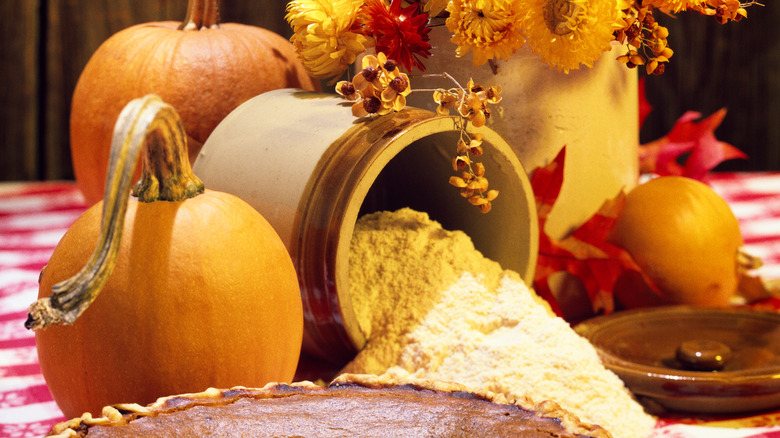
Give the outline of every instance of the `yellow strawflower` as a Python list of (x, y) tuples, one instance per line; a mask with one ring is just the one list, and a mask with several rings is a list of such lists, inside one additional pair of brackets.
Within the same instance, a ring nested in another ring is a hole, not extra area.
[(360, 33), (356, 22), (358, 10), (362, 4), (362, 0), (293, 0), (288, 3), (286, 18), (295, 33), (290, 39), (309, 74), (318, 79), (333, 78), (333, 82), (355, 61), (357, 56), (365, 50), (368, 38)]
[(603, 52), (610, 49), (610, 43), (614, 38), (614, 32), (624, 26), (624, 14), (619, 8), (620, 3), (613, 0), (524, 0), (526, 4), (525, 8), (528, 12), (524, 18), (523, 23), (528, 45), (550, 65), (555, 67), (560, 71), (568, 72), (573, 69), (577, 69), (581, 64), (591, 67)]
[(508, 60), (510, 56), (526, 42), (519, 26), (520, 20), (524, 10), (522, 1), (510, 0), (453, 0), (446, 6), (450, 16), (446, 19), (446, 26), (453, 33), (452, 42), (457, 43), (456, 56), (460, 57), (472, 50), (473, 56), (473, 66), (484, 65), (489, 59), (499, 59)]

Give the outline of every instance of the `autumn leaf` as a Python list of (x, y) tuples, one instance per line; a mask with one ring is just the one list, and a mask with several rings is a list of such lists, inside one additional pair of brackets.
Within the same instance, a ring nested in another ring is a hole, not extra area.
[[(717, 140), (714, 133), (715, 129), (719, 126), (726, 114), (726, 109), (721, 109), (699, 122), (695, 121), (701, 118), (701, 114), (693, 111), (686, 112), (678, 119), (674, 127), (666, 136), (639, 146), (640, 173), (654, 173), (658, 175), (677, 175), (684, 176), (702, 181), (710, 171), (723, 161), (740, 158), (747, 158), (747, 155), (730, 144)], [(689, 153), (683, 164), (678, 163), (681, 155)]]
[(617, 280), (624, 272), (633, 271), (642, 274), (627, 252), (607, 241), (625, 201), (625, 194), (621, 192), (613, 199), (607, 199), (592, 217), (568, 236), (561, 240), (553, 239), (543, 231), (550, 212), (556, 201), (563, 183), (563, 172), (565, 160), (565, 146), (550, 164), (535, 170), (531, 181), (537, 206), (540, 234), (539, 254), (534, 280), (534, 287), (537, 293), (549, 302), (554, 311), (562, 316), (562, 303), (559, 303), (549, 284), (550, 276), (561, 271), (577, 276), (587, 292), (593, 314), (606, 314), (615, 310), (614, 287)]
[(646, 97), (645, 81), (645, 77), (639, 78), (638, 88), (639, 96), (638, 100), (639, 104), (639, 127), (641, 128), (648, 114), (652, 111), (652, 107)]

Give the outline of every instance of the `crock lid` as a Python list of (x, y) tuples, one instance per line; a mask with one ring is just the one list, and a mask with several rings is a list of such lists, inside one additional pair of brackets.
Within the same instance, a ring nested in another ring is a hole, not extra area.
[(780, 314), (741, 308), (716, 309), (687, 306), (669, 306), (653, 308), (629, 310), (590, 319), (576, 326), (575, 330), (595, 346), (607, 368), (615, 372), (636, 395), (648, 397), (669, 410), (703, 413), (732, 413), (762, 410), (780, 406)]

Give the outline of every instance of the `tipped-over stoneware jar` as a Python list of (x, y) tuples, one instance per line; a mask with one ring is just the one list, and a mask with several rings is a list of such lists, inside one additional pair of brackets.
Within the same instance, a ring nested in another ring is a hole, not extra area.
[(225, 118), (211, 134), (194, 164), (194, 171), (210, 188), (235, 194), (256, 208), (274, 227), (286, 244), (298, 272), (305, 315), (304, 352), (337, 363), (349, 361), (366, 341), (356, 321), (352, 307), (348, 278), (350, 241), (356, 221), (363, 214), (406, 207), (425, 212), (445, 228), (465, 231), (485, 256), (518, 273), (531, 284), (538, 248), (538, 226), (533, 193), (525, 170), (509, 146), (497, 133), (485, 127), (468, 129), (483, 134), (484, 154), (477, 159), (485, 164), (491, 188), (501, 192), (489, 213), (482, 213), (461, 196), (448, 181), (453, 172), (451, 163), (460, 133), (456, 118), (441, 116), (426, 110), (411, 108), (380, 117), (355, 118), (348, 103), (338, 95), (283, 89), (262, 94), (244, 103)]

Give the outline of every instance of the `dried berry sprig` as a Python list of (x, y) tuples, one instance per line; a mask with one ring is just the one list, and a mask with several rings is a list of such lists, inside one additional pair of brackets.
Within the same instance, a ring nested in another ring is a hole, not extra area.
[[(663, 0), (636, 0), (628, 3), (627, 7), (623, 10), (624, 15), (623, 26), (614, 32), (615, 40), (626, 46), (626, 53), (618, 57), (619, 61), (626, 63), (629, 68), (634, 68), (641, 65), (645, 66), (647, 74), (658, 75), (663, 74), (666, 65), (674, 52), (668, 46), (667, 39), (669, 35), (668, 29), (655, 21), (654, 14), (655, 9), (670, 13), (675, 13), (681, 10), (697, 11), (703, 15), (712, 16), (722, 25), (730, 21), (737, 21), (747, 17), (746, 8), (753, 5), (763, 6), (754, 0), (744, 3), (737, 0), (707, 0), (699, 2), (667, 2)], [(672, 5), (676, 5), (673, 10), (668, 10)]]
[(489, 183), (485, 175), (485, 167), (482, 162), (472, 162), (472, 157), (476, 158), (482, 155), (482, 135), (478, 133), (469, 135), (466, 129), (466, 124), (470, 123), (475, 127), (485, 126), (486, 121), (492, 114), (488, 104), (498, 104), (501, 100), (501, 86), (492, 86), (487, 88), (475, 83), (470, 79), (465, 89), (453, 78), (444, 72), (443, 76), (453, 81), (458, 87), (451, 89), (435, 89), (433, 97), (438, 106), (436, 110), (439, 115), (449, 115), (451, 109), (455, 108), (459, 116), (458, 121), (460, 136), (452, 163), (453, 170), (460, 172), (458, 176), (450, 176), (450, 184), (458, 188), (461, 196), (468, 199), (471, 204), (477, 206), (484, 214), (492, 209), (492, 202), (498, 195), (498, 190), (488, 190)]
[(653, 5), (642, 5), (635, 2), (628, 8), (623, 11), (626, 15), (624, 27), (615, 32), (615, 39), (619, 42), (625, 44), (627, 48), (626, 54), (617, 57), (618, 61), (626, 63), (629, 68), (634, 68), (641, 65), (645, 65), (647, 74), (660, 75), (665, 71), (665, 67), (674, 52), (668, 45), (667, 40), (669, 33), (667, 28), (657, 23), (653, 15)]
[(479, 157), (482, 153), (482, 135), (477, 133), (470, 136), (462, 129), (457, 148), (457, 155), (452, 161), (453, 170), (460, 172), (458, 176), (450, 176), (449, 183), (459, 189), (460, 195), (479, 208), (481, 212), (486, 213), (492, 209), (492, 201), (498, 197), (498, 191), (494, 189), (488, 190), (489, 183), (485, 176), (485, 166), (480, 162), (472, 162), (471, 157)]
[(747, 13), (746, 8), (753, 5), (762, 6), (764, 5), (752, 0), (753, 1), (743, 3), (737, 0), (709, 0), (693, 9), (695, 9), (704, 15), (714, 16), (718, 23), (724, 24), (730, 21), (736, 22), (747, 17)]
[(449, 89), (440, 88), (433, 90), (412, 90), (408, 76), (400, 71), (395, 61), (387, 59), (386, 55), (380, 52), (376, 56), (368, 55), (363, 58), (361, 70), (349, 81), (339, 81), (334, 91), (353, 102), (352, 113), (357, 117), (372, 115), (384, 115), (394, 111), (399, 111), (406, 106), (406, 96), (413, 91), (433, 91), (433, 98), (438, 105), (436, 112), (440, 115), (450, 115), (450, 109), (455, 108), (458, 115), (457, 124), (459, 135), (455, 156), (452, 161), (453, 168), (460, 175), (450, 177), (449, 183), (458, 188), (461, 195), (484, 213), (489, 212), (499, 192), (493, 189), (488, 190), (489, 183), (485, 175), (485, 166), (480, 162), (473, 162), (472, 159), (482, 155), (482, 135), (477, 133), (469, 135), (466, 124), (470, 123), (475, 127), (483, 127), (492, 114), (488, 104), (498, 104), (501, 100), (501, 86), (493, 86), (486, 88), (469, 80), (465, 89), (448, 73), (421, 75), (427, 77), (440, 77), (452, 81), (457, 87)]
[(354, 75), (352, 81), (341, 81), (336, 84), (335, 92), (354, 102), (352, 106), (352, 112), (355, 117), (362, 117), (368, 115), (384, 115), (394, 111), (399, 111), (406, 106), (406, 97), (411, 91), (410, 82), (408, 76), (400, 71), (395, 61), (387, 59), (386, 55), (380, 52), (376, 56), (368, 55), (363, 58), (361, 71)]

